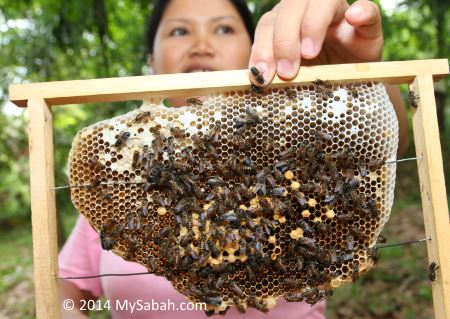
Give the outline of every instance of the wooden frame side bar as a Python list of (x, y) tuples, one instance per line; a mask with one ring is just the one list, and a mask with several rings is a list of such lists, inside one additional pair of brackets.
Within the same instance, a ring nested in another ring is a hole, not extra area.
[(29, 119), (30, 179), (33, 249), (35, 294), (36, 304), (36, 318), (60, 319), (60, 294), (58, 278), (58, 257), (56, 215), (56, 201), (55, 194), (52, 190), (55, 184), (54, 175), (53, 131), (51, 110), (43, 99), (32, 99), (28, 101)]
[[(194, 96), (213, 91), (245, 89), (249, 88), (248, 70), (239, 70), (235, 71), (222, 71), (199, 73), (169, 74), (157, 75), (70, 81), (65, 81), (9, 85), (9, 97), (12, 102), (19, 106), (25, 107), (28, 99), (43, 99), (50, 105), (139, 100), (151, 97), (160, 96)], [(436, 80), (440, 77), (449, 73), (448, 59), (362, 63), (313, 66), (302, 66), (296, 78), (290, 82), (295, 84), (310, 83), (318, 78), (323, 80), (336, 81), (341, 83), (359, 81), (381, 81), (392, 84), (411, 83), (416, 75), (427, 74), (433, 75)], [(271, 86), (276, 87), (287, 83), (276, 76)]]
[(435, 100), (434, 96), (433, 79), (431, 75), (418, 75), (411, 86), (416, 95), (420, 97), (418, 108), (414, 110), (412, 117), (416, 150), (417, 156), (422, 156), (424, 160), (418, 161), (418, 167), (426, 236), (431, 238), (427, 245), (429, 263), (434, 262), (439, 266), (437, 273), (436, 282), (432, 283), (433, 300), (436, 319), (450, 319), (450, 251), (448, 247), (450, 240), (450, 224), (443, 167)]

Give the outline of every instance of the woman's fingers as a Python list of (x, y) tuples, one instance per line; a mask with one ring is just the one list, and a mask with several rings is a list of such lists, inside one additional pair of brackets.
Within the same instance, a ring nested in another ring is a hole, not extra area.
[[(272, 10), (263, 15), (259, 21), (255, 32), (254, 43), (252, 47), (249, 63), (249, 68), (256, 67), (264, 79), (264, 83), (270, 83), (275, 75), (276, 70), (275, 67), (273, 45), (273, 38), (272, 36), (274, 28), (274, 23), (276, 15), (276, 7)], [(250, 78), (255, 85), (262, 85), (257, 82), (254, 76), (250, 72)]]
[(323, 0), (319, 1), (310, 1), (301, 25), (301, 54), (303, 58), (310, 59), (315, 58), (319, 53), (321, 49), (329, 27), (334, 22), (342, 20), (348, 6), (347, 1)]
[[(281, 0), (274, 8), (260, 19), (255, 32), (255, 40), (250, 59), (249, 66), (255, 66), (263, 76), (266, 84), (270, 83), (276, 73), (283, 79), (292, 79), (298, 72), (302, 57), (309, 60), (316, 58), (320, 51), (329, 27), (335, 22), (343, 20), (348, 6), (347, 2), (343, 0), (323, 0), (319, 1), (301, 0)], [(350, 18), (356, 23), (362, 23), (362, 19), (350, 14)], [(254, 76), (250, 76), (254, 84), (262, 85), (256, 81)]]
[(284, 0), (279, 3), (274, 26), (273, 41), (273, 47), (277, 73), (281, 78), (291, 79), (297, 74), (300, 64), (300, 31), (303, 18), (305, 11), (308, 6), (308, 0)]
[(363, 38), (370, 39), (382, 37), (382, 32), (381, 15), (378, 6), (374, 3), (370, 1), (366, 0), (357, 0), (345, 13), (345, 18), (349, 24), (356, 28), (357, 35)]
[[(380, 59), (383, 42), (381, 22), (381, 17), (378, 6), (370, 0), (359, 0), (349, 6), (346, 0), (281, 0), (273, 10), (263, 16), (257, 25), (249, 66), (255, 66), (264, 78), (264, 83), (259, 82), (254, 75), (250, 77), (256, 85), (269, 84), (277, 73), (283, 79), (292, 79), (298, 72), (302, 58), (311, 63), (317, 63), (318, 56), (321, 57), (325, 56), (327, 63), (338, 63), (364, 61), (375, 61)], [(327, 45), (323, 46), (325, 40)]]

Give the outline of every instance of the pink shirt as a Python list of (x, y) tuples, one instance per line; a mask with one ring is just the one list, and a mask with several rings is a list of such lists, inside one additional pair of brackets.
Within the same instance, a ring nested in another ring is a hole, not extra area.
[[(187, 307), (187, 299), (173, 288), (172, 284), (163, 277), (152, 275), (137, 275), (139, 276), (105, 277), (86, 279), (76, 279), (68, 280), (81, 289), (91, 292), (95, 297), (104, 296), (109, 302), (112, 318), (167, 318), (174, 319), (179, 318), (188, 319), (207, 318), (203, 310), (179, 310)], [(59, 255), (59, 273), (60, 277), (96, 275), (110, 273), (123, 273), (146, 272), (146, 268), (139, 264), (126, 261), (109, 251), (102, 250), (100, 243), (99, 235), (89, 224), (85, 218), (80, 216), (71, 234)], [(245, 314), (241, 314), (233, 307), (228, 310), (225, 318), (230, 319), (238, 318), (242, 319), (247, 317), (254, 319), (260, 318), (307, 319), (324, 319), (325, 302), (321, 302), (313, 306), (303, 303), (288, 303), (281, 297), (274, 308), (270, 310), (268, 315), (250, 307)], [(169, 310), (155, 310), (156, 305), (165, 307)], [(100, 303), (102, 307), (106, 303)]]

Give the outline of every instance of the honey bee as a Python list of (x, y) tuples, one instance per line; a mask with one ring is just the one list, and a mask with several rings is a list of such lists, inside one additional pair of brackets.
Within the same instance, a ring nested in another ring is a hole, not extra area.
[(311, 288), (305, 291), (302, 296), (307, 303), (312, 305), (315, 304), (323, 299), (323, 295), (321, 293), (318, 289), (314, 287), (315, 288)]
[(367, 168), (367, 164), (365, 163), (359, 163), (358, 166), (358, 170), (359, 172), (361, 177), (365, 177), (368, 176), (369, 172)]
[(307, 236), (311, 236), (313, 233), (313, 229), (311, 228), (307, 222), (302, 219), (299, 219), (297, 222), (297, 226), (303, 229), (305, 235)]
[(275, 268), (281, 272), (282, 273), (286, 273), (288, 272), (288, 268), (287, 266), (281, 258), (277, 258), (277, 260), (275, 262)]
[(217, 247), (213, 242), (212, 240), (208, 239), (207, 242), (208, 248), (209, 246), (209, 250), (211, 253), (211, 257), (213, 258), (217, 258), (221, 253), (219, 249)]
[(100, 237), (101, 245), (104, 250), (111, 250), (117, 243), (118, 234), (117, 234), (115, 228), (114, 230), (114, 225), (112, 220), (108, 220), (102, 227), (100, 231)]
[(313, 84), (316, 86), (322, 86), (326, 87), (329, 86), (329, 81), (325, 80), (317, 79), (314, 82), (313, 80)]
[(227, 276), (225, 275), (221, 275), (217, 280), (214, 286), (215, 286), (216, 289), (219, 290), (222, 288), (227, 279)]
[(359, 239), (365, 240), (364, 239), (367, 237), (363, 230), (354, 226), (349, 231), (353, 236)]
[(331, 264), (337, 264), (339, 260), (337, 255), (336, 254), (336, 250), (333, 246), (332, 248), (328, 249), (329, 259)]
[(386, 243), (387, 240), (386, 237), (380, 234), (377, 239), (377, 243)]
[(313, 83), (315, 86), (315, 90), (320, 94), (327, 97), (332, 98), (334, 93), (329, 82), (330, 81), (325, 81), (320, 79), (316, 79)]
[(374, 160), (376, 161), (372, 161), (367, 164), (370, 171), (375, 171), (382, 167), (385, 163), (385, 161), (383, 160)]
[(344, 186), (345, 191), (349, 192), (350, 191), (358, 188), (360, 183), (359, 179), (355, 177), (354, 177), (350, 179)]
[(109, 193), (103, 193), (102, 195), (102, 199), (106, 200), (107, 201), (111, 201), (113, 198), (113, 194)]
[(290, 89), (289, 89), (286, 91), (286, 95), (288, 99), (292, 101), (297, 99), (297, 94), (296, 90)]
[(262, 196), (266, 195), (267, 191), (265, 173), (265, 171), (261, 171), (257, 174), (256, 179), (257, 177), (257, 182), (255, 186), (256, 191), (257, 195)]
[(145, 217), (148, 215), (148, 202), (145, 198), (142, 202), (141, 208), (140, 211), (140, 216)]
[(137, 114), (134, 120), (134, 123), (139, 123), (143, 121), (145, 119), (151, 116), (151, 112), (147, 111), (143, 112), (142, 112), (138, 114)]
[(374, 199), (370, 198), (367, 202), (367, 206), (371, 215), (372, 218), (374, 218), (378, 217), (379, 214), (376, 202)]
[(428, 268), (428, 277), (430, 281), (432, 283), (436, 281), (436, 273), (440, 266), (439, 267), (435, 261), (431, 262)]
[(135, 168), (137, 167), (139, 159), (139, 151), (134, 151), (132, 161), (132, 168), (136, 169)]
[(179, 245), (182, 247), (187, 247), (190, 242), (194, 239), (195, 235), (194, 231), (190, 230), (186, 235), (184, 235), (180, 238)]
[(228, 306), (223, 310), (221, 310), (217, 313), (222, 316), (226, 315), (227, 312), (230, 308), (230, 306)]
[(255, 277), (255, 273), (249, 263), (248, 265), (247, 263), (246, 268), (247, 277), (249, 280), (253, 280)]
[(150, 254), (149, 253), (147, 260), (147, 267), (150, 273), (156, 273), (158, 268), (157, 265), (156, 259)]
[(354, 282), (358, 280), (359, 278), (359, 268), (358, 266), (354, 266), (352, 272), (352, 281)]
[(101, 179), (97, 179), (99, 178), (92, 180), (89, 186), (88, 185), (88, 189), (92, 189), (97, 187), (101, 185), (102, 182)]
[(140, 249), (140, 245), (137, 240), (137, 239), (133, 237), (129, 239), (128, 248), (125, 259), (129, 260), (135, 257), (136, 251), (138, 251)]
[(250, 294), (247, 302), (249, 306), (253, 307), (258, 310), (264, 313), (267, 313), (269, 310), (267, 306), (263, 301), (259, 301), (254, 294)]
[(359, 94), (357, 89), (356, 87), (352, 87), (350, 90), (350, 92), (353, 98), (356, 98), (354, 99), (358, 98)]
[(105, 168), (105, 166), (104, 165), (100, 163), (98, 158), (94, 156), (95, 157), (90, 157), (88, 160), (89, 165), (90, 165), (95, 168), (100, 169), (100, 170)]
[(207, 180), (207, 184), (214, 187), (218, 186), (222, 186), (226, 185), (225, 181), (220, 177), (216, 176), (212, 176)]
[(149, 129), (149, 131), (153, 134), (157, 135), (160, 134), (161, 126), (162, 125), (158, 124), (154, 126)]
[(203, 105), (203, 101), (198, 97), (194, 97), (186, 99), (186, 103), (187, 103), (192, 106), (194, 107), (201, 106)]
[(171, 229), (167, 226), (165, 226), (165, 227), (161, 229), (157, 235), (155, 236), (154, 243), (158, 245), (162, 243), (163, 239), (167, 238), (171, 232)]
[(171, 127), (170, 131), (175, 138), (180, 139), (186, 137), (186, 133), (185, 130), (182, 129), (177, 127)]
[(121, 132), (117, 138), (114, 144), (115, 146), (119, 148), (123, 146), (126, 141), (130, 138), (131, 134), (130, 132)]
[(134, 213), (136, 212), (131, 212), (126, 216), (127, 226), (129, 230), (140, 230), (142, 225), (141, 215)]
[(215, 310), (213, 309), (208, 309), (210, 310), (206, 310), (204, 311), (206, 316), (209, 317), (213, 316), (215, 314)]
[(238, 297), (233, 297), (233, 299), (232, 299), (234, 304), (236, 308), (240, 313), (244, 313), (246, 312), (246, 308), (242, 304), (239, 299)]
[(350, 234), (348, 234), (346, 238), (346, 249), (348, 252), (352, 252), (354, 249), (355, 239), (354, 241), (354, 236)]
[[(219, 306), (222, 302), (222, 297), (220, 296), (212, 296), (202, 295), (198, 297), (200, 297), (200, 300), (207, 304), (214, 306)], [(209, 315), (207, 314), (209, 316), (213, 315), (215, 311), (213, 310), (212, 309), (212, 314)]]
[(327, 236), (331, 231), (331, 225), (328, 224), (323, 222), (319, 222), (314, 225), (314, 228), (315, 232), (324, 236)]
[(416, 108), (418, 107), (419, 97), (413, 92), (415, 91), (409, 90), (408, 93), (407, 98), (409, 102), (412, 107)]
[(348, 252), (350, 253), (346, 253), (339, 255), (338, 259), (339, 263), (343, 263), (352, 261), (354, 257), (353, 252)]
[(253, 84), (252, 82), (250, 89), (251, 93), (259, 94), (263, 94), (264, 92), (263, 88)]
[(302, 280), (298, 279), (290, 278), (285, 278), (284, 282), (285, 286), (292, 288), (301, 288), (303, 284)]
[(228, 284), (231, 289), (235, 294), (235, 295), (240, 296), (244, 293), (243, 292), (242, 289), (238, 286), (236, 282), (232, 280), (228, 280)]
[(232, 210), (229, 211), (221, 216), (220, 216), (219, 220), (222, 221), (232, 224), (236, 224), (239, 225), (240, 221), (237, 216), (235, 212)]
[(302, 293), (294, 292), (289, 292), (291, 293), (286, 293), (283, 295), (284, 299), (288, 302), (300, 302), (304, 300), (303, 295)]
[(257, 112), (257, 110), (247, 105), (245, 109), (246, 117), (246, 124), (251, 126), (255, 126), (262, 123), (262, 121)]
[(294, 197), (301, 208), (306, 208), (308, 204), (308, 202), (304, 194), (296, 191), (294, 194)]
[(251, 73), (252, 73), (256, 80), (259, 84), (264, 84), (265, 82), (265, 81), (262, 75), (258, 69), (255, 67), (253, 65), (250, 69)]
[(343, 222), (349, 222), (353, 220), (354, 218), (354, 216), (352, 212), (348, 212), (344, 214), (338, 214), (337, 216), (337, 220)]

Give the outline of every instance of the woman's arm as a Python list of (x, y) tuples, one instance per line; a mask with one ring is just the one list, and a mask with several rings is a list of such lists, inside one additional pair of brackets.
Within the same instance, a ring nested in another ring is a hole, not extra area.
[[(74, 284), (70, 282), (65, 280), (60, 280), (61, 302), (61, 311), (63, 319), (84, 319), (88, 318), (88, 312), (80, 310), (82, 306), (86, 304), (88, 300), (97, 300), (90, 292), (81, 290)], [(67, 307), (63, 307), (64, 302), (68, 299), (73, 300), (73, 310), (64, 309)], [(84, 304), (83, 301), (87, 301)]]
[(409, 141), (409, 126), (406, 113), (406, 109), (403, 98), (400, 91), (399, 87), (395, 85), (386, 85), (386, 90), (389, 95), (391, 101), (395, 110), (399, 125), (399, 141), (397, 153), (397, 158), (398, 158), (405, 153), (408, 147)]

